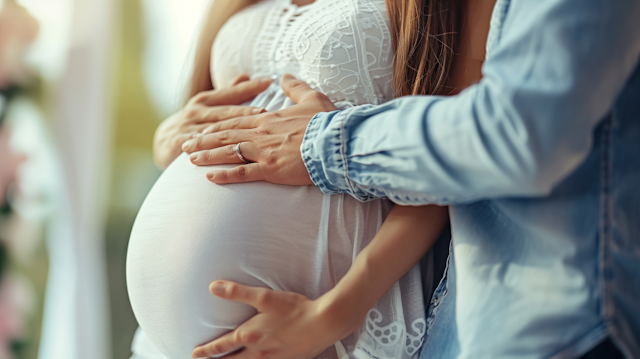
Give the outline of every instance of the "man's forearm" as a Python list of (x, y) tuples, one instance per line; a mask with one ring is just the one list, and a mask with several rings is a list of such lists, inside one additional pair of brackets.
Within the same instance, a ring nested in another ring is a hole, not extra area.
[(385, 196), (400, 204), (455, 204), (496, 197), (544, 195), (581, 163), (590, 150), (592, 130), (606, 114), (638, 62), (640, 51), (640, 3), (599, 0), (549, 0), (543, 1), (512, 1), (499, 42), (485, 63), (483, 81), (458, 95), (449, 98), (428, 96), (401, 98), (381, 106), (367, 106), (336, 113), (318, 114), (311, 123), (301, 153), (314, 183), (326, 192), (348, 192), (362, 200)]

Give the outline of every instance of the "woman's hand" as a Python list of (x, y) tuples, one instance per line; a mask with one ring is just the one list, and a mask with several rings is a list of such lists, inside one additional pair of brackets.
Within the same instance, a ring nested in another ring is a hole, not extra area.
[(339, 340), (345, 337), (358, 327), (363, 318), (352, 316), (330, 304), (330, 296), (324, 296), (315, 301), (296, 293), (276, 291), (264, 288), (250, 287), (227, 281), (214, 281), (209, 290), (218, 297), (251, 305), (258, 310), (257, 314), (235, 330), (207, 344), (197, 347), (192, 354), (192, 358), (203, 358), (231, 352), (243, 346), (242, 350), (224, 357), (231, 359), (309, 359), (316, 356)]
[(258, 313), (234, 331), (195, 349), (191, 356), (195, 358), (205, 357), (232, 352), (240, 347), (244, 350), (229, 355), (229, 359), (270, 359), (305, 359), (315, 357), (325, 349), (358, 329), (369, 311), (386, 292), (425, 255), (437, 240), (442, 230), (448, 222), (448, 211), (447, 207), (427, 206), (411, 207), (395, 206), (374, 238), (358, 255), (346, 275), (330, 290), (315, 301), (298, 294), (245, 286), (226, 281), (214, 281), (210, 287), (211, 292), (220, 298), (245, 303), (256, 308)]
[(337, 109), (327, 96), (310, 88), (307, 84), (289, 75), (284, 75), (281, 80), (281, 85), (284, 92), (296, 105), (276, 112), (236, 118), (215, 123), (205, 130), (203, 135), (184, 143), (183, 151), (191, 154), (191, 161), (197, 165), (207, 165), (229, 163), (242, 163), (233, 150), (236, 144), (241, 143), (241, 153), (246, 159), (256, 162), (227, 170), (219, 170), (207, 173), (207, 177), (210, 181), (220, 184), (256, 181), (262, 180), (275, 183), (293, 185), (310, 185), (312, 182), (302, 160), (300, 148), (308, 123), (314, 115), (320, 112), (329, 112)]
[(250, 81), (247, 75), (242, 75), (234, 81), (231, 87), (218, 90), (205, 91), (193, 97), (183, 109), (168, 118), (158, 126), (153, 140), (154, 154), (154, 160), (159, 167), (166, 168), (181, 152), (181, 147), (184, 142), (198, 135), (212, 123), (237, 117), (261, 113), (265, 109), (247, 106), (238, 106), (241, 104), (251, 100), (271, 84), (272, 78), (261, 78)]

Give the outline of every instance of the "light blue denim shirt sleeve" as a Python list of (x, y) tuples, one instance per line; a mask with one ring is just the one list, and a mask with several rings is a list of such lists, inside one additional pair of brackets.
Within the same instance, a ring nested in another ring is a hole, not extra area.
[(447, 204), (466, 203), (481, 199), (517, 196), (537, 196), (549, 193), (553, 186), (575, 169), (588, 154), (592, 143), (592, 131), (609, 110), (638, 61), (640, 50), (640, 2), (627, 0), (519, 0), (510, 2), (509, 15), (501, 25), (499, 41), (493, 39), (483, 71), (484, 77), (479, 83), (453, 97), (415, 96), (400, 98), (380, 106), (361, 106), (338, 112), (317, 114), (309, 124), (301, 149), (303, 160), (314, 183), (326, 193), (346, 192), (362, 200), (385, 196), (400, 204)]

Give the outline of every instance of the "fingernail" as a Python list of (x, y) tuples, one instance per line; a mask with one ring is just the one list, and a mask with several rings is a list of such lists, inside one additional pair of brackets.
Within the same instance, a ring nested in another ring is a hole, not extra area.
[(224, 284), (223, 284), (219, 282), (214, 282), (212, 283), (211, 284), (211, 288), (208, 288), (212, 291), (210, 292), (213, 293), (219, 294), (223, 292), (224, 292)]
[(266, 77), (262, 78), (258, 81), (262, 84), (271, 83), (273, 80), (273, 78), (269, 77)]
[(211, 286), (210, 291), (215, 294), (219, 294), (224, 292), (224, 284), (219, 282), (214, 282)]
[(207, 179), (211, 180), (212, 178), (213, 180), (214, 175), (215, 174), (210, 172), (206, 174)]
[(262, 108), (257, 108), (252, 110), (252, 114), (259, 114), (265, 112), (266, 112), (266, 110)]
[(184, 143), (183, 142), (182, 149), (184, 151), (186, 151), (190, 149), (194, 141), (193, 140), (189, 140)]
[(192, 161), (196, 161), (198, 159), (199, 155), (198, 153), (194, 153), (190, 155), (190, 160)]

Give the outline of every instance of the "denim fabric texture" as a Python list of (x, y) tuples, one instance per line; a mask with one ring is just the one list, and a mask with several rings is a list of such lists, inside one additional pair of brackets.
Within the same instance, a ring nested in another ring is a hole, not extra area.
[(310, 123), (300, 151), (314, 183), (327, 193), (349, 193), (362, 201), (386, 196), (398, 204), (441, 204), (450, 206), (453, 242), (448, 272), (429, 311), (430, 333), (423, 348), (423, 358), (579, 358), (608, 337), (628, 359), (640, 357), (640, 0), (498, 0), (493, 13), (483, 80), (454, 97), (419, 96), (405, 97), (377, 106), (361, 106), (337, 112), (317, 114)]

